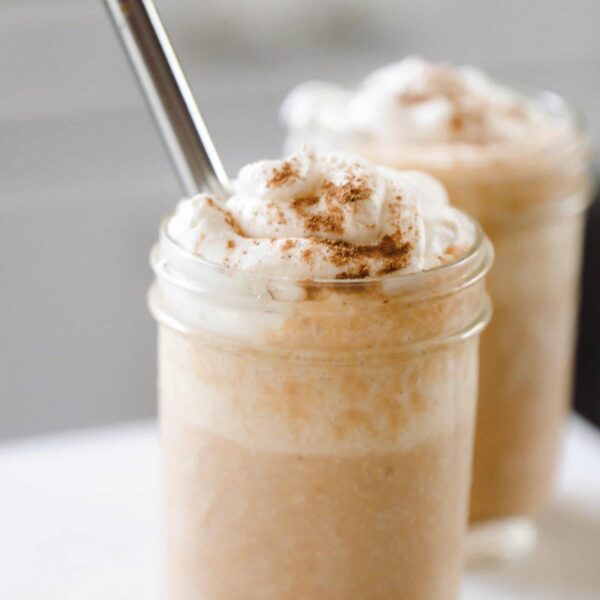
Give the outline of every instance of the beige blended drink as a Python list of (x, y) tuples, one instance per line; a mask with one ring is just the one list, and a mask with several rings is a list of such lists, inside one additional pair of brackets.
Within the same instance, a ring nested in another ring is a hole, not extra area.
[(339, 155), (317, 155), (307, 150), (282, 161), (264, 161), (242, 168), (229, 199), (201, 195), (181, 202), (163, 228), (152, 261), (158, 278), (149, 299), (160, 325), (159, 368), (165, 514), (166, 587), (169, 600), (344, 600), (355, 599), (456, 600), (459, 588), (470, 476), (478, 364), (478, 337), (490, 314), (483, 280), (491, 260), (491, 247), (472, 220), (449, 206), (442, 186), (424, 174), (380, 168)]
[(311, 140), (321, 147), (351, 150), (379, 163), (401, 168), (417, 168), (431, 173), (444, 184), (453, 203), (478, 218), (495, 247), (496, 260), (488, 283), (494, 307), (494, 319), (482, 338), (481, 375), (474, 466), (471, 519), (480, 522), (501, 517), (534, 516), (543, 508), (549, 497), (560, 431), (569, 405), (578, 296), (578, 282), (584, 211), (590, 198), (588, 145), (572, 112), (561, 99), (551, 93), (529, 98), (496, 84), (476, 69), (435, 65), (414, 57), (374, 72), (354, 92), (319, 82), (306, 83), (292, 92), (283, 107), (283, 116), (290, 128), (289, 147)]

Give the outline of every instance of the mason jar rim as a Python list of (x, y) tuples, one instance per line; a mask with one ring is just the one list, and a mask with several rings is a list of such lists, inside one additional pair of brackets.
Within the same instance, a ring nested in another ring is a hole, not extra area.
[[(150, 264), (155, 271), (158, 266), (158, 254), (163, 241), (171, 246), (178, 253), (204, 268), (222, 272), (237, 273), (243, 276), (254, 277), (268, 281), (276, 281), (290, 283), (305, 283), (341, 287), (359, 284), (363, 286), (368, 285), (375, 285), (381, 282), (383, 277), (371, 277), (340, 279), (333, 277), (306, 277), (302, 278), (260, 273), (237, 267), (227, 266), (211, 261), (187, 249), (169, 234), (168, 226), (171, 215), (162, 220), (159, 232), (159, 242), (152, 247)], [(471, 260), (480, 249), (487, 239), (481, 226), (473, 217), (463, 212), (475, 232), (473, 243), (466, 252), (454, 261), (421, 271), (404, 272), (400, 270), (386, 275), (385, 280), (416, 278), (420, 276), (424, 277), (442, 271), (447, 272), (453, 269), (458, 269)]]
[[(256, 272), (212, 262), (184, 247), (168, 233), (169, 217), (163, 219), (159, 233), (159, 240), (153, 247), (150, 254), (150, 264), (156, 276), (165, 279), (174, 285), (192, 292), (207, 292), (203, 275), (240, 277), (254, 283), (260, 283), (267, 287), (271, 284), (275, 286), (298, 285), (313, 289), (323, 289), (345, 291), (372, 289), (384, 282), (391, 288), (407, 286), (418, 289), (420, 285), (426, 285), (433, 278), (442, 276), (447, 279), (448, 285), (440, 287), (439, 293), (445, 293), (476, 282), (487, 273), (493, 260), (493, 248), (478, 222), (468, 214), (464, 213), (475, 233), (473, 242), (467, 251), (455, 260), (426, 270), (409, 272), (398, 272), (375, 277), (340, 279), (329, 277), (306, 277), (302, 278)], [(192, 267), (193, 277), (188, 269), (178, 269), (172, 262)], [(391, 290), (390, 295), (396, 294)]]

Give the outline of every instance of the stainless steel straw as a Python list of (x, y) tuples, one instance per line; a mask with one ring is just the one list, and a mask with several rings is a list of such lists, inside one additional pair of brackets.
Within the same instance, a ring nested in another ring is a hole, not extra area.
[(186, 194), (192, 195), (201, 191), (223, 195), (229, 188), (229, 180), (211, 139), (201, 114), (152, 0), (104, 0), (107, 6), (159, 128)]

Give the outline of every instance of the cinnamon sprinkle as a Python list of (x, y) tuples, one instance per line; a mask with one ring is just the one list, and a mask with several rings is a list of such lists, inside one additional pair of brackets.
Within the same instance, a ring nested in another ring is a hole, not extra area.
[(458, 131), (464, 128), (465, 124), (465, 116), (459, 113), (455, 113), (452, 118), (450, 122), (450, 126), (452, 130), (457, 131)]
[(285, 225), (287, 224), (287, 220), (284, 213), (282, 209), (278, 207), (277, 210), (277, 218), (276, 223), (279, 225)]
[(226, 224), (234, 230), (237, 234), (241, 236), (246, 237), (238, 224), (231, 213), (215, 202), (211, 197), (207, 197), (206, 200), (207, 205), (212, 208), (215, 208), (223, 214)]
[(406, 106), (410, 106), (421, 103), (426, 102), (432, 99), (432, 95), (431, 93), (407, 90), (397, 94), (396, 98), (402, 105)]
[(372, 191), (368, 185), (364, 177), (359, 177), (352, 173), (350, 173), (349, 179), (340, 185), (335, 185), (331, 184), (326, 187), (326, 199), (329, 203), (333, 202), (341, 204), (351, 204), (360, 201), (367, 200), (371, 197)]
[(336, 206), (330, 206), (326, 212), (311, 212), (310, 208), (319, 203), (320, 199), (318, 195), (311, 195), (295, 198), (292, 203), (292, 207), (300, 218), (304, 219), (306, 229), (312, 233), (322, 232), (323, 233), (332, 233), (340, 235), (344, 232), (343, 226), (344, 220), (344, 216), (340, 208)]
[(290, 161), (284, 161), (280, 167), (273, 170), (270, 178), (267, 183), (267, 187), (280, 187), (294, 180), (299, 178), (300, 175), (297, 167), (293, 165)]
[(422, 85), (422, 87), (415, 89), (408, 89), (401, 92), (396, 96), (398, 101), (405, 106), (409, 106), (422, 103), (427, 102), (437, 97), (442, 97), (452, 102), (457, 102), (465, 92), (465, 86), (459, 77), (450, 69), (439, 67), (429, 73), (428, 78)]
[(312, 264), (313, 260), (313, 249), (311, 248), (306, 248), (302, 251), (301, 255), (303, 260), (309, 264)]
[(358, 266), (357, 269), (336, 274), (336, 279), (342, 280), (351, 279), (363, 279), (369, 276), (369, 267), (364, 264)]
[(462, 249), (459, 247), (454, 245), (450, 245), (452, 246), (447, 247), (445, 253), (446, 256), (451, 258), (454, 259), (458, 259), (463, 253)]
[(282, 245), (281, 249), (285, 252), (290, 250), (296, 246), (296, 241), (292, 239), (287, 239)]
[(217, 207), (223, 213), (225, 220), (226, 224), (232, 228), (238, 235), (245, 236), (238, 224), (230, 212), (222, 209), (221, 207)]
[(484, 139), (485, 125), (483, 114), (475, 108), (471, 106), (467, 106), (458, 104), (456, 107), (449, 124), (451, 128), (456, 134), (460, 134), (468, 141), (472, 143), (483, 143)]
[(311, 195), (309, 196), (304, 196), (295, 198), (292, 203), (292, 207), (300, 216), (304, 216), (306, 213), (306, 209), (310, 207), (319, 202), (319, 197), (316, 195)]
[(334, 233), (340, 235), (344, 233), (343, 224), (343, 215), (339, 213), (334, 214), (333, 212), (330, 214), (315, 214), (307, 217), (305, 223), (308, 230), (313, 233), (320, 232)]
[(206, 234), (201, 234), (196, 242), (194, 249), (195, 254), (201, 254), (201, 247), (206, 238)]
[(371, 274), (367, 263), (369, 259), (382, 261), (383, 265), (375, 274), (377, 276), (397, 271), (406, 266), (412, 246), (410, 242), (402, 242), (398, 237), (387, 234), (383, 236), (378, 244), (370, 245), (354, 245), (346, 241), (315, 238), (314, 241), (320, 244), (328, 249), (329, 258), (335, 266), (351, 266), (348, 271), (339, 275), (338, 278), (365, 278)]

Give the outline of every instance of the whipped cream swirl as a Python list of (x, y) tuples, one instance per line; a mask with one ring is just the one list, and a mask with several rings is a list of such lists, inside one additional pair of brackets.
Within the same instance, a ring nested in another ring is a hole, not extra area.
[(351, 155), (318, 154), (305, 148), (286, 159), (260, 161), (243, 167), (233, 185), (233, 194), (224, 200), (204, 193), (182, 200), (168, 224), (168, 234), (183, 247), (211, 263), (241, 270), (302, 279), (358, 279), (384, 276), (391, 273), (427, 270), (451, 261), (465, 253), (473, 243), (475, 234), (471, 220), (449, 205), (445, 189), (432, 177), (416, 171), (397, 171), (377, 166)]
[[(505, 87), (498, 85), (482, 72), (472, 67), (455, 67), (445, 64), (434, 64), (417, 57), (409, 57), (401, 61), (381, 68), (372, 73), (353, 91), (329, 83), (316, 81), (307, 82), (292, 90), (282, 105), (281, 116), (292, 133), (311, 130), (323, 136), (330, 134), (358, 134), (383, 140), (422, 144), (449, 143), (494, 144), (521, 141), (546, 130), (552, 124), (552, 117), (538, 104)], [(325, 138), (319, 147), (328, 147)]]

